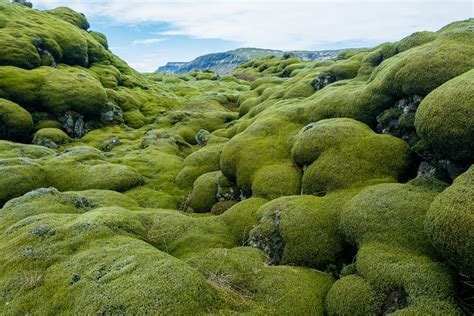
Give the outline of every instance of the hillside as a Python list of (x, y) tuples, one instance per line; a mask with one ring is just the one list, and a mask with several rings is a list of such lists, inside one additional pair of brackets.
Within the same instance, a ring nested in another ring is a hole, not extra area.
[(226, 76), (197, 71), (186, 74), (139, 74), (109, 51), (106, 36), (90, 30), (86, 17), (66, 7), (44, 12), (0, 0), (0, 274), (0, 315), (231, 315), (472, 315), (474, 264), (474, 19), (455, 22), (435, 32), (420, 32), (370, 49), (341, 52), (334, 60), (309, 61), (290, 56), (270, 56), (248, 60)]
[[(194, 71), (212, 71), (217, 73), (220, 75), (226, 75), (230, 73), (239, 65), (252, 59), (272, 56), (281, 57), (285, 56), (285, 52), (277, 50), (273, 50), (254, 48), (241, 48), (225, 52), (209, 54), (198, 57), (192, 61), (188, 62), (170, 62), (159, 68), (156, 72), (165, 73), (185, 74)], [(287, 52), (287, 56), (293, 56), (305, 60), (322, 60), (335, 57), (344, 50), (327, 50), (325, 51), (297, 51)]]

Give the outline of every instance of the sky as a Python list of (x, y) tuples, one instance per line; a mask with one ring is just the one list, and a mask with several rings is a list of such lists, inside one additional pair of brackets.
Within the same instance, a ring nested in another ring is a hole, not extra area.
[(106, 34), (110, 49), (134, 68), (143, 72), (150, 72), (171, 61), (189, 61), (204, 54), (225, 51), (241, 47), (254, 47), (284, 50), (316, 50), (367, 47), (371, 47), (387, 41), (396, 41), (417, 31), (434, 31), (451, 22), (466, 19), (474, 16), (474, 0), (285, 0), (99, 0), (31, 0), (37, 9), (50, 9), (60, 6), (67, 6), (85, 14), (91, 25), (91, 29)]

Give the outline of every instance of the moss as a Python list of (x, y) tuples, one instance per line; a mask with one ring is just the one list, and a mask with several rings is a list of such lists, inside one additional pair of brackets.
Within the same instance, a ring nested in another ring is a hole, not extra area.
[(426, 31), (422, 32), (416, 32), (408, 36), (401, 40), (397, 43), (397, 51), (402, 52), (412, 48), (415, 47), (428, 43), (434, 40), (437, 36), (435, 32), (431, 32)]
[(405, 184), (381, 184), (366, 188), (348, 202), (347, 207), (342, 211), (340, 221), (341, 230), (351, 243), (359, 245), (369, 241), (375, 241), (398, 244), (410, 248), (429, 252), (430, 248), (423, 225), (426, 214), (434, 198), (438, 195), (439, 191), (428, 187)]
[(99, 32), (95, 31), (90, 31), (89, 34), (99, 43), (106, 49), (108, 49), (108, 41), (105, 35)]
[[(108, 208), (80, 215), (58, 215), (52, 214), (39, 216), (34, 223), (26, 222), (11, 229), (9, 235), (2, 238), (2, 269), (0, 290), (2, 294), (1, 303), (6, 313), (53, 313), (59, 310), (72, 313), (118, 313), (116, 312), (147, 314), (158, 310), (173, 314), (182, 314), (191, 311), (203, 311), (216, 310), (221, 306), (217, 290), (209, 285), (201, 274), (188, 266), (183, 262), (157, 250), (152, 246), (133, 237), (114, 234), (113, 231), (129, 213), (117, 208)], [(128, 224), (127, 228), (135, 231), (141, 227), (135, 218), (135, 222)], [(62, 297), (49, 304), (40, 304), (40, 302), (53, 297)], [(20, 267), (26, 279), (19, 278), (15, 271)], [(6, 260), (9, 250), (18, 249), (14, 256)], [(61, 236), (70, 236), (65, 244)], [(156, 292), (164, 291), (161, 295), (156, 296)], [(47, 230), (50, 234), (38, 234)], [(19, 292), (23, 295), (11, 295)]]
[(242, 201), (234, 205), (223, 214), (219, 217), (229, 228), (231, 234), (234, 238), (241, 245), (247, 241), (250, 230), (254, 227), (257, 222), (257, 210), (268, 201), (264, 199), (253, 197)]
[(133, 128), (140, 128), (146, 124), (146, 119), (144, 115), (138, 110), (134, 110), (132, 111), (128, 111), (123, 113), (124, 123)]
[(28, 140), (33, 127), (33, 122), (32, 117), (29, 112), (24, 109), (17, 104), (4, 99), (0, 99), (0, 139), (6, 139), (16, 141), (23, 141)]
[(88, 30), (90, 26), (87, 20), (84, 15), (76, 12), (69, 8), (65, 7), (59, 7), (52, 10), (48, 11), (50, 13), (84, 30)]
[(126, 166), (96, 161), (90, 161), (86, 164), (73, 161), (64, 161), (60, 162), (51, 163), (46, 166), (47, 179), (49, 184), (61, 191), (83, 190), (92, 189), (99, 189), (119, 191), (125, 191), (143, 183), (143, 177), (134, 169)]
[(347, 60), (338, 61), (330, 66), (327, 71), (333, 76), (334, 76), (336, 80), (350, 79), (356, 77), (361, 66), (361, 62), (360, 57), (359, 59), (357, 55)]
[(184, 160), (183, 164), (183, 168), (177, 176), (176, 181), (178, 186), (182, 188), (190, 188), (198, 177), (206, 173), (219, 170), (219, 166), (220, 156), (222, 149), (222, 145), (218, 145), (212, 146), (209, 145), (191, 154)]
[(211, 209), (210, 212), (215, 215), (221, 215), (233, 206), (239, 202), (234, 200), (230, 200), (228, 201), (220, 201), (214, 204)]
[(44, 128), (50, 128), (61, 129), (62, 127), (61, 123), (57, 122), (59, 121), (51, 120), (40, 120), (39, 122), (35, 124), (34, 129), (37, 131)]
[(223, 174), (219, 171), (204, 174), (198, 177), (194, 184), (192, 193), (190, 207), (196, 212), (206, 212), (210, 211), (212, 207), (217, 201), (217, 184), (218, 178)]
[(285, 93), (284, 98), (288, 99), (297, 98), (305, 98), (310, 96), (314, 93), (314, 89), (311, 84), (305, 83), (301, 83), (293, 86)]
[(425, 227), (430, 240), (438, 252), (452, 264), (455, 268), (460, 270), (469, 275), (474, 275), (474, 269), (472, 263), (474, 259), (474, 214), (472, 208), (472, 202), (474, 195), (474, 168), (472, 167), (456, 179), (452, 186), (448, 188), (435, 199), (431, 205), (426, 217)]
[(0, 205), (11, 199), (17, 197), (27, 192), (40, 187), (45, 186), (46, 183), (43, 170), (40, 166), (30, 159), (24, 158), (19, 158), (15, 159), (4, 159), (0, 160), (0, 188), (1, 186), (0, 195)]
[(437, 154), (441, 157), (456, 160), (466, 160), (471, 161), (474, 154), (474, 146), (472, 140), (474, 137), (474, 125), (471, 119), (474, 115), (474, 109), (471, 104), (474, 100), (474, 93), (471, 88), (474, 82), (474, 71), (470, 71), (447, 82), (429, 94), (421, 103), (416, 113), (415, 124), (418, 133), (426, 143), (430, 145)]
[(56, 128), (43, 128), (35, 133), (33, 140), (33, 144), (44, 146), (50, 148), (56, 148), (60, 145), (63, 145), (70, 142), (71, 138), (67, 134), (61, 130)]
[(311, 162), (311, 160), (316, 159), (304, 172), (302, 185), (303, 191), (307, 194), (314, 194), (323, 195), (327, 192), (352, 186), (359, 186), (364, 183), (379, 182), (392, 182), (402, 177), (407, 170), (410, 160), (410, 153), (408, 145), (399, 139), (386, 135), (379, 135), (372, 132), (367, 126), (349, 119), (331, 119), (321, 121), (304, 128), (296, 137), (293, 149), (293, 159), (297, 162), (305, 164)]
[[(474, 54), (474, 49), (465, 43), (472, 41), (474, 36), (467, 28), (443, 32), (438, 35), (435, 40), (423, 45), (407, 50), (388, 59), (380, 65), (372, 75), (370, 81), (370, 85), (374, 88), (384, 93), (399, 97), (405, 95), (416, 95), (425, 96), (439, 86), (453, 78), (469, 70), (474, 66), (474, 62), (472, 58)], [(451, 66), (446, 67), (447, 63)]]
[(33, 159), (52, 157), (56, 153), (52, 150), (44, 147), (32, 145), (28, 145), (24, 144), (5, 141), (0, 140), (0, 159), (23, 157)]
[(376, 293), (364, 279), (358, 276), (350, 275), (351, 276), (344, 277), (336, 281), (331, 288), (326, 298), (327, 315), (349, 316), (354, 315), (378, 315), (378, 311), (380, 307), (381, 303), (378, 298)]
[(342, 242), (338, 231), (338, 223), (337, 214), (324, 206), (319, 198), (310, 196), (295, 196), (293, 197), (285, 197), (274, 200), (261, 207), (258, 212), (259, 218), (256, 226), (250, 233), (249, 243), (266, 251), (271, 257), (273, 263), (280, 264), (294, 264), (320, 268), (324, 268), (329, 264), (335, 262), (337, 257), (342, 252)]
[(299, 194), (301, 190), (301, 174), (296, 167), (290, 164), (280, 164), (278, 165), (271, 165), (260, 168), (255, 174), (252, 184), (252, 191), (253, 195), (269, 199), (274, 199), (282, 196)]
[(12, 67), (0, 67), (0, 96), (13, 101), (24, 107), (32, 109), (43, 109), (55, 114), (59, 114), (69, 111), (74, 111), (90, 117), (97, 117), (101, 111), (105, 110), (106, 102), (106, 95), (101, 83), (81, 69), (67, 66), (62, 66), (57, 69), (49, 67), (42, 67), (32, 70), (24, 70)]
[(269, 267), (264, 265), (262, 253), (255, 249), (241, 247), (229, 250), (225, 249), (213, 249), (191, 260), (190, 264), (194, 266), (206, 276), (209, 282), (215, 286), (223, 289), (237, 296), (237, 301), (243, 305), (240, 312), (255, 314), (285, 315), (295, 313), (301, 315), (324, 315), (324, 298), (333, 281), (329, 276), (320, 272), (303, 268), (282, 266), (278, 267)]
[[(429, 257), (416, 252), (411, 251), (399, 246), (392, 246), (375, 243), (368, 243), (361, 247), (357, 255), (357, 269), (362, 276), (371, 286), (375, 290), (383, 295), (388, 297), (384, 300), (389, 300), (390, 294), (394, 289), (403, 289), (408, 298), (408, 309), (417, 310), (417, 306), (421, 306), (430, 313), (459, 314), (460, 310), (456, 307), (454, 297), (454, 282), (452, 273), (447, 267)], [(399, 312), (403, 313), (403, 308)]]

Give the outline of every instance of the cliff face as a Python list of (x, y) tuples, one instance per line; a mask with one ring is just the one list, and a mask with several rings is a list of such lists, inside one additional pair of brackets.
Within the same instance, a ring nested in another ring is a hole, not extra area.
[[(213, 71), (221, 75), (225, 75), (231, 72), (240, 64), (254, 58), (261, 58), (271, 56), (281, 57), (286, 54), (283, 51), (253, 48), (241, 48), (232, 51), (209, 54), (198, 57), (192, 61), (188, 62), (170, 62), (163, 66), (158, 68), (157, 72), (164, 73), (170, 73), (183, 74), (195, 71), (203, 71), (208, 70)], [(286, 53), (306, 61), (315, 60), (322, 60), (335, 57), (343, 50), (328, 50), (324, 51), (294, 51)]]
[(187, 63), (184, 62), (168, 62), (166, 65), (159, 68), (160, 71), (158, 72), (165, 73), (176, 73), (179, 69), (181, 67)]

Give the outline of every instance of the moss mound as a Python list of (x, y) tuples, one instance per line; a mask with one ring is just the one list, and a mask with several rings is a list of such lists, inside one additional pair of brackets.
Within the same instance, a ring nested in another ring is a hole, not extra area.
[(472, 158), (474, 155), (474, 146), (472, 141), (474, 138), (474, 122), (471, 120), (474, 115), (474, 108), (472, 105), (474, 101), (474, 93), (471, 88), (474, 83), (474, 71), (470, 71), (447, 82), (432, 92), (422, 101), (416, 114), (415, 124), (418, 133), (427, 144), (433, 148), (436, 154), (443, 158), (447, 158), (455, 160), (467, 160), (472, 163)]
[(399, 139), (386, 135), (379, 135), (374, 133), (362, 123), (349, 119), (328, 119), (306, 126), (296, 135), (292, 153), (293, 159), (305, 169), (302, 181), (302, 188), (304, 193), (322, 195), (335, 190), (372, 182), (391, 182), (401, 178), (408, 168), (410, 161), (410, 152), (407, 144)]
[(456, 268), (471, 276), (474, 275), (473, 261), (474, 245), (474, 215), (472, 207), (472, 202), (474, 195), (474, 168), (472, 167), (456, 179), (452, 186), (448, 188), (435, 199), (432, 204), (426, 217), (425, 227), (428, 235), (435, 248)]
[(337, 230), (337, 215), (332, 209), (325, 207), (319, 198), (310, 196), (302, 196), (298, 197), (285, 197), (277, 199), (264, 205), (258, 212), (259, 219), (256, 226), (250, 233), (249, 243), (253, 246), (259, 247), (268, 253), (275, 264), (296, 264), (320, 268), (324, 268), (330, 263), (334, 263), (342, 250), (342, 242)]
[(43, 128), (34, 133), (33, 144), (43, 146), (50, 148), (58, 148), (59, 145), (65, 144), (71, 141), (70, 137), (66, 133), (59, 129), (55, 128)]
[(350, 275), (337, 280), (331, 288), (326, 299), (327, 315), (337, 315), (341, 316), (358, 315), (377, 315), (381, 304), (378, 300), (376, 293), (364, 279), (355, 275)]
[(29, 137), (33, 127), (33, 120), (29, 112), (24, 109), (17, 104), (4, 99), (0, 99), (0, 139), (5, 139), (15, 141), (26, 141)]
[(423, 225), (426, 214), (432, 202), (440, 192), (429, 187), (417, 186), (410, 184), (397, 184), (393, 183), (371, 186), (363, 190), (351, 200), (341, 213), (340, 222), (341, 229), (346, 237), (351, 243), (359, 245), (369, 241), (375, 241), (402, 244), (409, 248), (424, 249), (428, 248), (427, 237)]

